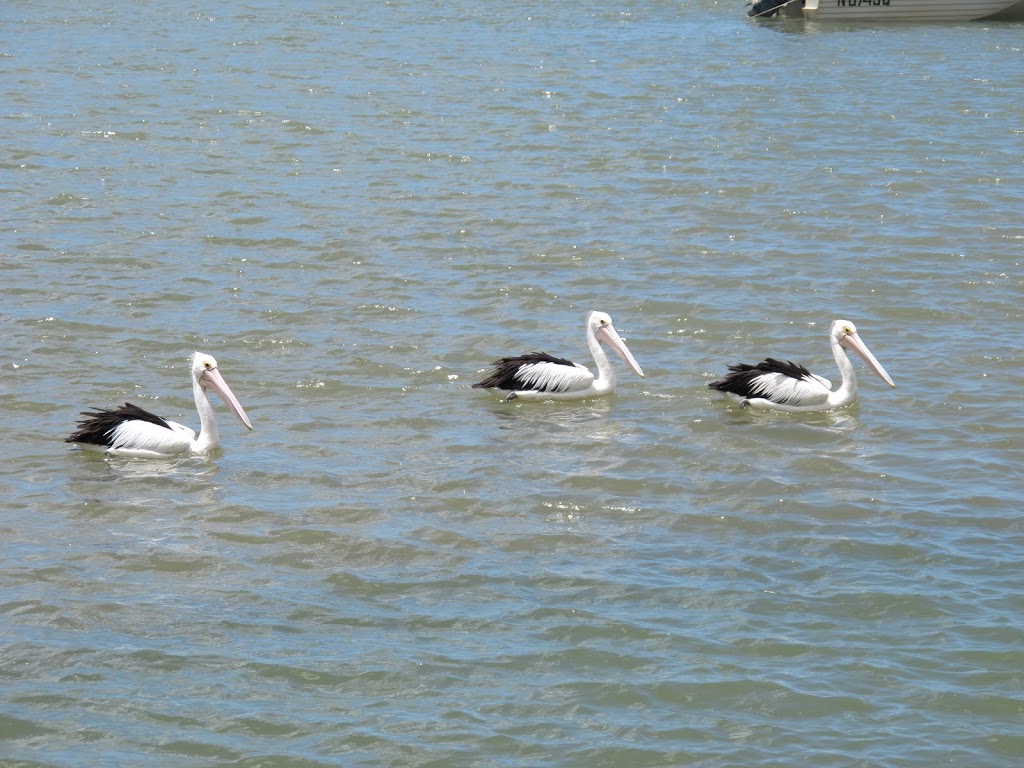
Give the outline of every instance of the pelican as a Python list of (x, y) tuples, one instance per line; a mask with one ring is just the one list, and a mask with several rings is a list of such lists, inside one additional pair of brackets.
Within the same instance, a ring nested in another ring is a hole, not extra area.
[(208, 354), (194, 352), (191, 361), (191, 373), (194, 397), (201, 424), (199, 435), (186, 426), (164, 419), (130, 403), (114, 410), (95, 409), (81, 413), (85, 418), (78, 422), (78, 430), (65, 440), (82, 448), (111, 455), (150, 458), (190, 454), (196, 455), (209, 453), (220, 445), (213, 408), (208, 395), (208, 390), (215, 392), (246, 427), (252, 431), (252, 426), (244, 410), (222, 377), (216, 360)]
[(831, 323), (830, 332), (831, 348), (841, 375), (840, 387), (833, 391), (829, 380), (811, 373), (802, 365), (770, 358), (756, 365), (741, 364), (729, 366), (730, 373), (720, 380), (710, 383), (708, 387), (722, 392), (728, 397), (746, 407), (794, 412), (825, 411), (849, 405), (857, 399), (857, 385), (854, 370), (845, 350), (852, 350), (860, 356), (871, 370), (891, 386), (896, 387), (892, 379), (861, 340), (853, 323), (846, 320), (836, 320)]
[(522, 356), (501, 358), (493, 363), (495, 369), (486, 379), (473, 385), (474, 388), (494, 388), (511, 391), (505, 401), (519, 398), (533, 400), (568, 400), (604, 395), (612, 392), (616, 384), (615, 374), (600, 342), (606, 342), (643, 379), (644, 373), (614, 328), (610, 316), (604, 312), (593, 311), (587, 315), (587, 342), (598, 369), (597, 378), (585, 366), (541, 352), (530, 353)]

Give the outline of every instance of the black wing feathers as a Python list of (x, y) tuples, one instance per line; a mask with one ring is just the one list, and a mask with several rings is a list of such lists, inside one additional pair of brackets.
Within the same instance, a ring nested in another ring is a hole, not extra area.
[(523, 383), (517, 377), (519, 370), (522, 366), (540, 363), (549, 363), (574, 367), (574, 363), (566, 359), (555, 357), (543, 352), (533, 352), (521, 356), (502, 358), (494, 362), (495, 370), (483, 380), (472, 385), (476, 388), (495, 388), (509, 390), (517, 390), (522, 389)]
[(71, 443), (86, 443), (100, 445), (110, 445), (110, 436), (113, 431), (124, 422), (135, 420), (149, 422), (170, 429), (169, 425), (164, 419), (126, 401), (125, 405), (114, 410), (93, 409), (92, 411), (84, 411), (80, 414), (86, 417), (78, 422), (78, 430), (64, 441)]
[(807, 368), (791, 361), (783, 361), (772, 358), (768, 358), (756, 365), (740, 364), (729, 366), (730, 373), (719, 381), (711, 382), (708, 386), (713, 389), (724, 392), (730, 392), (743, 397), (752, 397), (757, 396), (752, 383), (759, 377), (766, 374), (779, 373), (791, 378), (800, 379), (812, 376)]

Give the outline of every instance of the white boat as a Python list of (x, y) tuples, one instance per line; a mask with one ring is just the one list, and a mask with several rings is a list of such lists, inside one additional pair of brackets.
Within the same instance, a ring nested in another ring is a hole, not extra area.
[(777, 15), (789, 17), (800, 17), (824, 21), (864, 21), (959, 22), (981, 20), (1024, 21), (1024, 0), (758, 0), (747, 14), (752, 17), (764, 18)]

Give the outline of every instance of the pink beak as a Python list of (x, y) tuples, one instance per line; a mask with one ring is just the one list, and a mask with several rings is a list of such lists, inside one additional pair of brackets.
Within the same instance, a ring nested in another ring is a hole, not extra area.
[(213, 390), (236, 416), (249, 430), (253, 428), (243, 408), (226, 383), (217, 368), (206, 369), (199, 381), (204, 388)]
[(601, 340), (605, 341), (611, 348), (615, 350), (630, 367), (642, 378), (646, 377), (641, 368), (617, 332), (611, 324), (600, 327), (595, 335)]
[(845, 336), (840, 343), (846, 348), (853, 351), (860, 356), (870, 369), (892, 387), (896, 386), (892, 379), (862, 341), (857, 333), (853, 333)]

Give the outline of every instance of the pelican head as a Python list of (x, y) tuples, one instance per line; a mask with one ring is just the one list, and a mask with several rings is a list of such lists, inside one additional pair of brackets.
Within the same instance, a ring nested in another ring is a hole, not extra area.
[(210, 355), (199, 352), (194, 352), (192, 360), (192, 374), (195, 384), (203, 391), (214, 391), (234, 414), (238, 420), (250, 430), (253, 428), (245, 412), (239, 402), (230, 389), (220, 373), (216, 359)]
[(598, 311), (593, 311), (588, 314), (587, 322), (588, 334), (599, 341), (606, 343), (642, 378), (646, 377), (641, 368), (613, 326), (611, 317), (606, 313)]
[(853, 323), (847, 320), (834, 320), (831, 325), (831, 337), (833, 345), (839, 345), (848, 350), (855, 352), (875, 374), (892, 387), (895, 387), (895, 383), (859, 337), (856, 327)]

